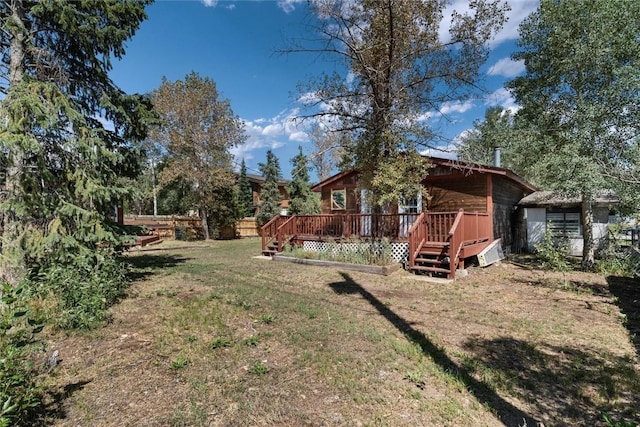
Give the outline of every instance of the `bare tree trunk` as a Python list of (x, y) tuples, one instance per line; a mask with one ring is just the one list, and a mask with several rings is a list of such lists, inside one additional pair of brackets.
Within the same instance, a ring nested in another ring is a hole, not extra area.
[(205, 206), (201, 206), (200, 212), (203, 235), (205, 240), (210, 240), (209, 228), (207, 215), (207, 210)]
[(593, 233), (593, 201), (592, 197), (584, 193), (582, 196), (581, 212), (582, 220), (583, 242), (583, 246), (582, 267), (588, 271), (593, 270), (595, 263), (595, 245)]
[[(24, 252), (20, 244), (20, 220), (12, 204), (23, 199), (22, 194), (21, 182), (24, 172), (24, 155), (22, 147), (14, 141), (9, 147), (7, 158), (8, 163), (6, 172), (5, 187), (9, 204), (9, 208), (5, 210), (2, 220), (3, 224), (1, 267), (1, 279), (14, 286), (23, 279), (26, 273), (26, 267), (24, 261)], [(10, 3), (12, 24), (9, 30), (11, 37), (10, 45), (9, 84), (9, 91), (22, 83), (24, 71), (24, 60), (26, 45), (26, 32), (24, 22), (26, 14), (22, 0), (15, 0)], [(14, 122), (22, 118), (8, 117), (9, 121)]]

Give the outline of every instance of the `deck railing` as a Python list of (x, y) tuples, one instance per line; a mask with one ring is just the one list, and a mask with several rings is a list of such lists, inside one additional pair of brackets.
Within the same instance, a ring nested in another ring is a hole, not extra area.
[(269, 221), (261, 227), (262, 250), (265, 251), (267, 247), (277, 236), (277, 232), (278, 228), (283, 222), (283, 217), (280, 215), (276, 215)]
[(408, 214), (345, 214), (323, 215), (296, 215), (296, 235), (307, 236), (345, 238), (387, 238), (397, 240), (405, 240), (408, 236), (409, 229), (419, 215), (417, 212)]

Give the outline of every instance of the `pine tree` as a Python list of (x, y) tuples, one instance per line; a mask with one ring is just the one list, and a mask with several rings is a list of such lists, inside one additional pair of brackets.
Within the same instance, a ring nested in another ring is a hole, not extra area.
[(247, 170), (244, 158), (241, 163), (240, 174), (238, 181), (238, 186), (240, 210), (243, 217), (253, 216), (254, 212), (253, 201), (253, 196), (252, 189), (247, 177)]
[[(0, 207), (3, 219), (2, 252), (2, 279), (14, 283), (24, 278), (27, 269), (58, 262), (68, 265), (81, 259), (90, 259), (97, 248), (119, 240), (109, 222), (114, 206), (129, 192), (122, 184), (121, 176), (134, 176), (139, 172), (130, 142), (143, 139), (146, 132), (145, 118), (149, 118), (150, 104), (141, 96), (124, 94), (110, 79), (111, 59), (123, 57), (125, 40), (130, 39), (145, 18), (144, 7), (149, 1), (106, 1), (82, 2), (14, 0), (0, 2), (3, 53), (1, 74), (5, 83), (0, 88), (5, 95), (0, 104), (0, 163), (6, 166), (4, 188), (6, 196)], [(113, 122), (114, 130), (106, 129), (99, 118)]]
[(299, 153), (291, 160), (292, 166), (292, 180), (287, 187), (289, 198), (289, 213), (293, 215), (298, 214), (306, 215), (319, 214), (321, 210), (320, 206), (320, 202), (318, 194), (311, 191), (311, 186), (309, 182), (309, 170), (307, 158), (302, 151), (302, 147), (299, 147)]
[(282, 197), (279, 191), (278, 184), (281, 177), (281, 173), (278, 158), (269, 149), (266, 154), (266, 163), (260, 163), (259, 166), (260, 171), (265, 180), (260, 193), (260, 198), (261, 202), (259, 207), (259, 211), (256, 217), (258, 223), (261, 227), (275, 216), (281, 212), (281, 203)]

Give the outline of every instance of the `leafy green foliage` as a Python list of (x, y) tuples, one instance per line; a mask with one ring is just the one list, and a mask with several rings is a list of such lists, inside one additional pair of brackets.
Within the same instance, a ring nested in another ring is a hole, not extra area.
[(513, 117), (509, 111), (505, 110), (501, 107), (491, 107), (486, 110), (484, 120), (476, 120), (474, 123), (474, 129), (462, 136), (458, 150), (458, 157), (460, 160), (483, 165), (494, 165), (494, 149), (498, 146), (501, 150), (501, 166), (519, 172), (517, 168), (514, 168), (512, 158), (519, 154), (513, 152), (514, 141), (517, 137), (517, 133), (515, 130)]
[(508, 84), (522, 108), (518, 113), (518, 118), (526, 123), (524, 137), (519, 139), (517, 148), (528, 160), (527, 175), (535, 176), (538, 184), (565, 194), (582, 197), (583, 203), (583, 229), (584, 243), (583, 266), (593, 266), (595, 246), (591, 230), (592, 216), (591, 204), (598, 190), (615, 190), (625, 205), (638, 205), (640, 190), (639, 181), (640, 149), (637, 131), (640, 127), (640, 106), (637, 101), (640, 88), (640, 2), (599, 0), (564, 1), (542, 0), (538, 9), (520, 25), (520, 49), (512, 59), (525, 61), (526, 73)]
[(319, 194), (312, 192), (309, 180), (309, 169), (307, 163), (307, 158), (302, 151), (302, 147), (299, 147), (299, 153), (291, 160), (292, 166), (292, 179), (287, 188), (289, 196), (289, 214), (295, 215), (296, 214), (306, 215), (319, 214), (321, 211)]
[(571, 268), (567, 258), (568, 250), (568, 246), (566, 240), (557, 237), (552, 234), (549, 227), (546, 228), (542, 242), (535, 245), (536, 253), (542, 264), (543, 268), (553, 271), (565, 272), (570, 270)]
[(97, 327), (108, 318), (108, 308), (122, 296), (124, 290), (128, 284), (125, 265), (112, 253), (99, 250), (92, 257), (85, 254), (76, 256), (67, 264), (57, 263), (44, 267), (33, 277), (34, 286), (39, 293), (45, 296), (52, 296), (58, 300), (57, 312), (53, 317), (56, 325), (66, 329), (89, 329)]
[(221, 96), (213, 79), (201, 77), (193, 71), (183, 79), (171, 82), (164, 78), (160, 87), (152, 93), (153, 104), (160, 116), (161, 124), (151, 129), (151, 137), (165, 148), (167, 155), (166, 164), (160, 173), (160, 183), (166, 185), (179, 180), (188, 185), (194, 195), (192, 208), (199, 209), (205, 239), (210, 239), (211, 231), (234, 222), (240, 216), (235, 176), (233, 172), (230, 148), (244, 141), (245, 137), (242, 122), (234, 114), (229, 101)]
[(0, 292), (0, 394), (0, 426), (19, 425), (25, 424), (42, 405), (41, 397), (42, 389), (36, 380), (36, 373), (33, 363), (29, 361), (29, 356), (39, 347), (35, 337), (43, 328), (41, 321), (29, 316), (25, 287), (21, 285), (14, 287), (4, 283)]
[(277, 185), (281, 177), (281, 173), (278, 159), (270, 149), (266, 154), (266, 162), (259, 164), (260, 171), (265, 180), (260, 193), (260, 198), (261, 202), (259, 207), (259, 211), (256, 217), (257, 221), (260, 226), (265, 224), (275, 216), (281, 212), (281, 204), (282, 196)]

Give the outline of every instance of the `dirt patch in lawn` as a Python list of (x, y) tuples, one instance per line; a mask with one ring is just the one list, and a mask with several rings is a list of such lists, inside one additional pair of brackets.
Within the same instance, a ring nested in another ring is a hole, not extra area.
[(112, 309), (113, 322), (99, 330), (83, 334), (50, 336), (50, 350), (59, 349), (63, 361), (50, 375), (51, 407), (48, 423), (61, 426), (94, 425), (162, 426), (167, 425), (452, 425), (606, 425), (604, 418), (640, 422), (637, 409), (640, 386), (637, 352), (638, 344), (631, 335), (638, 327), (638, 283), (634, 280), (583, 273), (547, 273), (530, 265), (505, 262), (485, 269), (471, 268), (469, 276), (446, 285), (405, 279), (404, 272), (385, 277), (362, 273), (251, 259), (260, 250), (257, 239), (213, 243), (205, 247), (131, 254), (135, 280), (128, 297)]

